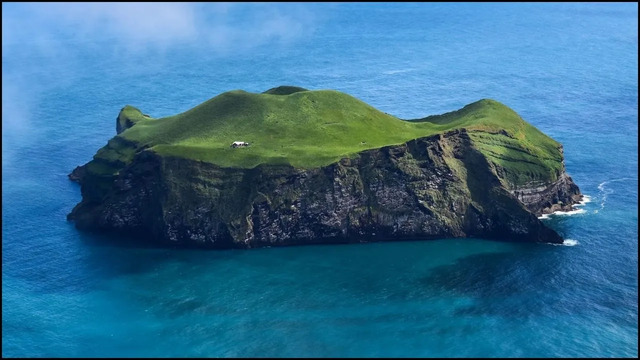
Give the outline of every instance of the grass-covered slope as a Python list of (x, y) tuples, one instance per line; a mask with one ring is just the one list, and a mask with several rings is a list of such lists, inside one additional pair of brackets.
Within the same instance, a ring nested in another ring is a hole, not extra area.
[(500, 174), (500, 178), (506, 179), (510, 185), (520, 185), (537, 181), (547, 182), (556, 180), (564, 168), (561, 144), (557, 142), (524, 120), (513, 110), (494, 100), (484, 99), (468, 105), (459, 110), (439, 115), (430, 116), (414, 121), (431, 123), (443, 129), (458, 128), (464, 128), (468, 130), (475, 147), (488, 158)]
[[(118, 135), (96, 154), (88, 169), (94, 173), (114, 174), (133, 158), (135, 152), (144, 148), (162, 155), (180, 157), (213, 163), (225, 167), (250, 168), (262, 164), (287, 164), (297, 167), (308, 168), (326, 165), (345, 157), (354, 156), (363, 150), (392, 145), (458, 128), (466, 128), (476, 146), (512, 184), (522, 184), (537, 180), (555, 180), (562, 168), (562, 155), (559, 149), (559, 144), (520, 118), (513, 110), (494, 100), (480, 100), (454, 112), (411, 121), (403, 120), (382, 112), (347, 94), (331, 90), (310, 91), (302, 88), (288, 86), (271, 89), (260, 94), (236, 90), (221, 94), (183, 113), (165, 118), (153, 119), (141, 113), (138, 109), (128, 106), (122, 110), (118, 119)], [(230, 148), (233, 141), (249, 142), (250, 147)]]

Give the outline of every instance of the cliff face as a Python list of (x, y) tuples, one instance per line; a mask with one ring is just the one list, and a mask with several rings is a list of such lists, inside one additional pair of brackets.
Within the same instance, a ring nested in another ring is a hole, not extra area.
[(497, 169), (477, 148), (465, 128), (410, 141), (404, 144), (363, 151), (354, 156), (329, 165), (311, 169), (303, 169), (280, 165), (261, 165), (248, 169), (221, 167), (210, 163), (169, 156), (161, 156), (150, 150), (137, 151), (130, 163), (117, 173), (102, 175), (79, 166), (69, 177), (81, 183), (83, 199), (69, 215), (78, 228), (111, 231), (133, 234), (161, 243), (221, 248), (244, 248), (282, 245), (423, 239), (472, 236), (507, 240), (561, 243), (563, 239), (535, 216), (561, 208), (565, 209), (580, 199), (578, 188), (563, 171), (553, 183), (532, 183), (517, 187), (506, 186)]
[[(581, 201), (583, 196), (577, 186), (566, 172), (563, 160), (562, 165), (562, 171), (555, 182), (547, 183), (538, 181), (518, 186), (511, 186), (509, 192), (524, 204), (527, 209), (537, 215), (548, 214), (558, 211), (568, 211), (572, 210), (572, 205)], [(563, 153), (562, 146), (559, 151)]]

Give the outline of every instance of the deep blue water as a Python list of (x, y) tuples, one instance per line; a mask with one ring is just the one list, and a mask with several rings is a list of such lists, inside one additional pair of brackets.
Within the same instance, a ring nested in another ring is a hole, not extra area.
[[(638, 356), (638, 4), (268, 4), (58, 5), (2, 3), (2, 356), (399, 356), (542, 356)], [(493, 98), (515, 109), (522, 117), (564, 145), (567, 170), (590, 200), (579, 214), (552, 217), (545, 222), (578, 245), (519, 244), (475, 239), (258, 249), (246, 251), (175, 250), (117, 245), (107, 237), (78, 232), (64, 217), (80, 199), (80, 188), (66, 177), (75, 166), (85, 163), (115, 134), (115, 117), (126, 103), (157, 117), (179, 113), (229, 89), (259, 92), (281, 84), (343, 91), (400, 118), (414, 118), (454, 110), (482, 98)]]

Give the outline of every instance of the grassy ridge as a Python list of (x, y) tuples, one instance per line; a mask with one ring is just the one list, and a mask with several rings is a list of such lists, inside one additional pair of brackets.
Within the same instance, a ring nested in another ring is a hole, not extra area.
[[(119, 163), (130, 163), (135, 148), (146, 147), (162, 155), (181, 157), (209, 162), (226, 167), (250, 168), (260, 164), (289, 164), (296, 167), (308, 168), (326, 165), (364, 150), (402, 143), (414, 139), (458, 128), (468, 129), (476, 147), (497, 166), (503, 168), (508, 177), (515, 185), (533, 180), (554, 180), (562, 166), (559, 144), (523, 120), (511, 109), (493, 100), (480, 100), (454, 112), (411, 121), (402, 120), (382, 112), (347, 94), (331, 90), (309, 91), (305, 89), (287, 86), (275, 88), (259, 94), (236, 90), (221, 94), (181, 114), (158, 119), (145, 116), (139, 110), (129, 106), (125, 107), (118, 119), (126, 129), (95, 155), (98, 162), (118, 167)], [(248, 141), (251, 146), (244, 148), (230, 148), (232, 141)]]
[(513, 110), (494, 100), (484, 99), (468, 105), (459, 110), (440, 115), (429, 116), (415, 121), (436, 124), (443, 129), (451, 127), (470, 129), (470, 136), (476, 148), (486, 156), (491, 163), (502, 171), (505, 179), (512, 185), (520, 185), (535, 181), (555, 181), (563, 169), (562, 155), (559, 149), (561, 145), (524, 120)]

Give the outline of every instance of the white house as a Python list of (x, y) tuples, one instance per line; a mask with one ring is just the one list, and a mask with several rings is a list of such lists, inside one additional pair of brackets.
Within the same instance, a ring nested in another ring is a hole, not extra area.
[(240, 147), (244, 147), (249, 146), (249, 143), (241, 141), (234, 141), (231, 145), (231, 147), (235, 148)]

